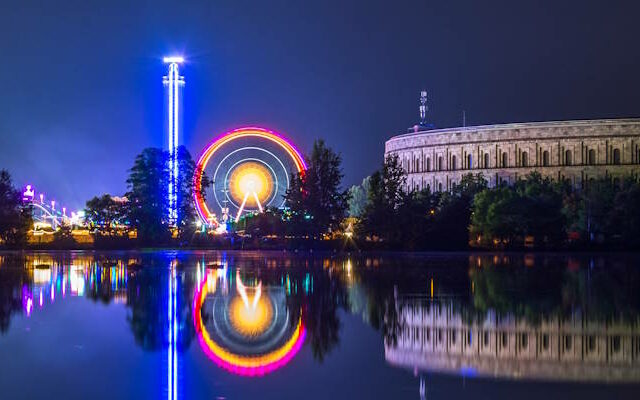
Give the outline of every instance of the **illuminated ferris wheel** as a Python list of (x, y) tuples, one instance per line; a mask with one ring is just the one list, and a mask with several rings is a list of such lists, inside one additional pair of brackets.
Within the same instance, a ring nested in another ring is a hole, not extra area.
[(197, 190), (194, 195), (196, 207), (200, 216), (206, 223), (214, 225), (220, 222), (224, 223), (231, 219), (237, 221), (243, 214), (260, 212), (269, 207), (282, 207), (284, 203), (284, 195), (289, 187), (291, 174), (306, 171), (306, 164), (298, 149), (289, 141), (279, 134), (258, 127), (249, 127), (230, 131), (213, 140), (205, 149), (198, 161), (195, 180), (197, 188), (203, 171), (212, 179), (213, 185), (204, 189), (204, 198)]

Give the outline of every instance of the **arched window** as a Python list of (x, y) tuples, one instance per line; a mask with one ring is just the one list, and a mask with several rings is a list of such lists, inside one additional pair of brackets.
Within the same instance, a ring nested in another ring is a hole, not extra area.
[(507, 152), (503, 152), (502, 155), (502, 167), (504, 168), (508, 167), (508, 156)]
[(441, 193), (442, 189), (442, 183), (440, 183), (442, 182), (438, 183), (438, 191), (440, 191)]
[(451, 158), (451, 166), (450, 170), (456, 170), (456, 157), (454, 154)]
[(427, 158), (426, 163), (426, 168), (427, 172), (431, 171), (431, 165), (430, 158)]
[(484, 156), (484, 168), (489, 168), (490, 166), (490, 158), (489, 153), (485, 153)]
[(468, 169), (472, 169), (473, 167), (473, 161), (472, 156), (470, 153), (467, 157), (467, 167)]
[(591, 165), (596, 165), (596, 152), (594, 149), (590, 149), (588, 152), (588, 164)]
[(550, 162), (549, 157), (549, 153), (548, 151), (544, 151), (542, 157), (542, 165), (546, 167), (549, 166)]
[(617, 165), (621, 164), (621, 157), (620, 150), (616, 148), (616, 149), (613, 150), (613, 164)]
[(439, 156), (438, 159), (438, 169), (439, 171), (443, 170), (443, 163), (442, 156)]
[(522, 155), (522, 166), (524, 167), (528, 167), (528, 154), (527, 152), (523, 152)]
[(570, 150), (566, 150), (565, 153), (565, 165), (570, 166), (572, 165), (572, 154)]

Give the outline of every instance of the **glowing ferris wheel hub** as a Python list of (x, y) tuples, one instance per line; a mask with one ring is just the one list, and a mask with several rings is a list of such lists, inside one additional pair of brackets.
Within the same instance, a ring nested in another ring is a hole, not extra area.
[[(293, 173), (303, 173), (306, 169), (306, 164), (299, 150), (290, 141), (280, 134), (260, 127), (245, 127), (228, 132), (214, 139), (205, 149), (198, 160), (194, 182), (194, 187), (200, 187), (203, 172), (211, 173), (213, 183), (213, 191), (205, 196), (209, 199), (213, 198), (223, 215), (223, 223), (226, 215), (232, 215), (236, 221), (246, 212), (261, 212), (267, 207), (281, 207), (284, 203), (283, 196), (289, 186), (289, 176)], [(205, 201), (201, 191), (194, 191), (196, 208), (203, 222), (214, 225), (218, 223), (216, 215)]]

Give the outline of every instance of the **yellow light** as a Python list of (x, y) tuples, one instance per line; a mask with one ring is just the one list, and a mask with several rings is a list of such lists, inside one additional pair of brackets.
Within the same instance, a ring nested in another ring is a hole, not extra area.
[(273, 319), (273, 308), (271, 302), (267, 296), (261, 296), (254, 307), (250, 304), (246, 304), (240, 296), (235, 296), (230, 303), (229, 317), (232, 327), (239, 333), (244, 336), (254, 337), (263, 333), (269, 326)]
[(246, 196), (246, 207), (254, 208), (258, 207), (256, 196), (260, 204), (265, 204), (271, 196), (274, 188), (273, 179), (272, 175), (264, 165), (260, 163), (252, 161), (247, 161), (234, 168), (230, 175), (229, 180), (230, 196), (237, 204), (241, 204)]

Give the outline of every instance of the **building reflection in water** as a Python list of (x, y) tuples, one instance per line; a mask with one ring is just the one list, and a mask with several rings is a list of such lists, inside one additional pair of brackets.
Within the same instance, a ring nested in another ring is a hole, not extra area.
[[(449, 297), (404, 295), (396, 290), (393, 318), (396, 331), (385, 339), (385, 358), (392, 365), (421, 371), (486, 377), (556, 381), (640, 382), (640, 321), (631, 296), (637, 297), (632, 282), (625, 282), (625, 276), (611, 269), (594, 273), (593, 266), (599, 262), (590, 259), (583, 269), (579, 260), (569, 258), (566, 269), (552, 270), (545, 268), (514, 271), (514, 263), (523, 262), (526, 269), (535, 266), (531, 256), (513, 259), (494, 257), (471, 257), (470, 264), (471, 303)], [(637, 272), (632, 272), (631, 281), (637, 283)], [(611, 288), (612, 281), (623, 284)], [(616, 304), (628, 307), (622, 311)], [(625, 299), (625, 290), (630, 297)]]

